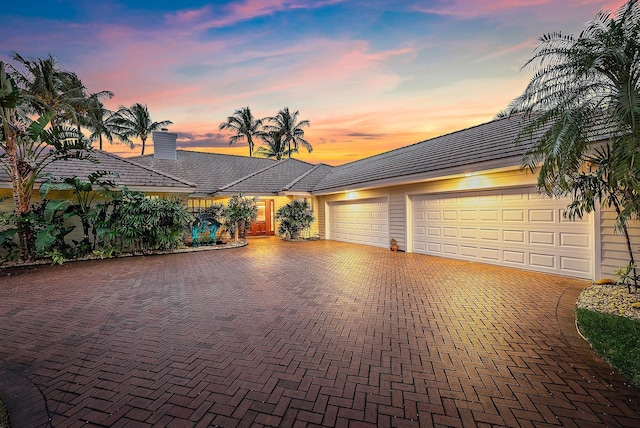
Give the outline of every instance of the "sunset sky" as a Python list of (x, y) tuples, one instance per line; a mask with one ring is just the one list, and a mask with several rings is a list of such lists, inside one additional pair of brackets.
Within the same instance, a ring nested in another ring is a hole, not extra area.
[[(340, 164), (488, 121), (524, 89), (532, 70), (521, 70), (541, 35), (550, 32), (576, 33), (601, 9), (616, 11), (625, 3), (621, 0), (312, 0), (173, 1), (161, 0), (127, 2), (109, 1), (52, 0), (6, 2), (0, 10), (0, 60), (9, 62), (14, 51), (28, 58), (43, 57), (50, 53), (58, 59), (60, 68), (76, 72), (90, 91), (111, 90), (116, 95), (104, 104), (111, 109), (138, 102), (147, 104), (155, 121), (172, 120), (170, 131), (178, 133), (178, 148), (234, 154), (249, 155), (246, 143), (228, 145), (228, 135), (221, 134), (217, 126), (238, 108), (248, 105), (257, 117), (274, 116), (283, 106), (300, 112), (300, 118), (312, 122), (305, 135), (314, 148), (312, 154), (302, 150), (298, 158), (314, 163)], [(105, 149), (124, 156), (138, 155), (141, 149), (115, 143)]]

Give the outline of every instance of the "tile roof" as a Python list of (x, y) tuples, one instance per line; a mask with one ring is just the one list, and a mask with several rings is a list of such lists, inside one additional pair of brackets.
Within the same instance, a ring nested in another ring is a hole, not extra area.
[(297, 192), (311, 192), (326, 175), (334, 169), (334, 167), (324, 164), (317, 164), (304, 174), (300, 176), (283, 188), (282, 191)]
[(140, 156), (129, 158), (133, 161), (151, 168), (177, 177), (181, 177), (196, 184), (197, 188), (193, 194), (208, 195), (216, 193), (220, 188), (269, 166), (273, 165), (278, 162), (271, 159), (199, 152), (183, 150), (177, 150), (177, 160), (163, 159), (156, 159), (151, 155)]
[(515, 165), (519, 164), (521, 157), (529, 146), (528, 142), (515, 146), (514, 141), (522, 123), (520, 117), (511, 117), (493, 121), (410, 145), (374, 156), (335, 167), (312, 189), (316, 191), (324, 191), (335, 188), (363, 185), (376, 181), (403, 178), (409, 179), (413, 176), (430, 172), (441, 171), (443, 176), (447, 174), (446, 169), (501, 159), (516, 157)]
[[(105, 170), (117, 174), (116, 178), (104, 177), (110, 179), (120, 185), (135, 187), (171, 188), (184, 192), (191, 192), (196, 185), (181, 178), (174, 177), (151, 169), (111, 153), (99, 150), (94, 150), (92, 155), (99, 163), (94, 163), (87, 160), (70, 159), (57, 161), (50, 164), (44, 169), (43, 173), (49, 173), (56, 177), (78, 177), (82, 179), (87, 179), (88, 175), (98, 170)], [(9, 177), (4, 171), (0, 169), (0, 181), (9, 181)]]
[(287, 158), (225, 186), (219, 190), (226, 193), (236, 193), (240, 192), (247, 193), (271, 193), (276, 194), (280, 192), (290, 184), (314, 169), (314, 165), (292, 158)]

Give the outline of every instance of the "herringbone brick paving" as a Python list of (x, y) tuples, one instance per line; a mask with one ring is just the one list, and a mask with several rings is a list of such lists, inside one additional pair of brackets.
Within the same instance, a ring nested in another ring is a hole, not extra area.
[(3, 325), (0, 352), (0, 395), (6, 399), (14, 427), (137, 426), (204, 427), (208, 426), (469, 427), (502, 426), (640, 426), (640, 392), (610, 370), (575, 333), (572, 312), (576, 296), (587, 283), (573, 279), (327, 241), (289, 243), (274, 239), (253, 239), (247, 247), (229, 250), (75, 263), (4, 272), (0, 280), (0, 321)]

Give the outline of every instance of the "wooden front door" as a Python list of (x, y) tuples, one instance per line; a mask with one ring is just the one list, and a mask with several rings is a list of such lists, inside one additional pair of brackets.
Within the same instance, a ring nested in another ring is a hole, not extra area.
[(273, 209), (273, 200), (259, 200), (257, 203), (257, 207), (258, 209), (256, 218), (252, 224), (251, 229), (247, 232), (248, 236), (267, 236), (271, 234), (271, 220)]

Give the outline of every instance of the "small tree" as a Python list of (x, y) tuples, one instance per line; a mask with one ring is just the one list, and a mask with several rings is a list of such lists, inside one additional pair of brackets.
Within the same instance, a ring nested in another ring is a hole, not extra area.
[(230, 198), (225, 211), (225, 215), (226, 221), (225, 226), (231, 235), (232, 233), (236, 242), (238, 242), (240, 236), (244, 240), (246, 240), (246, 232), (257, 215), (257, 197), (246, 197), (241, 193)]
[(302, 231), (309, 228), (314, 219), (314, 217), (309, 203), (303, 199), (299, 199), (293, 201), (282, 207), (276, 213), (275, 218), (280, 221), (278, 228), (278, 233), (279, 235), (289, 239), (298, 239)]

